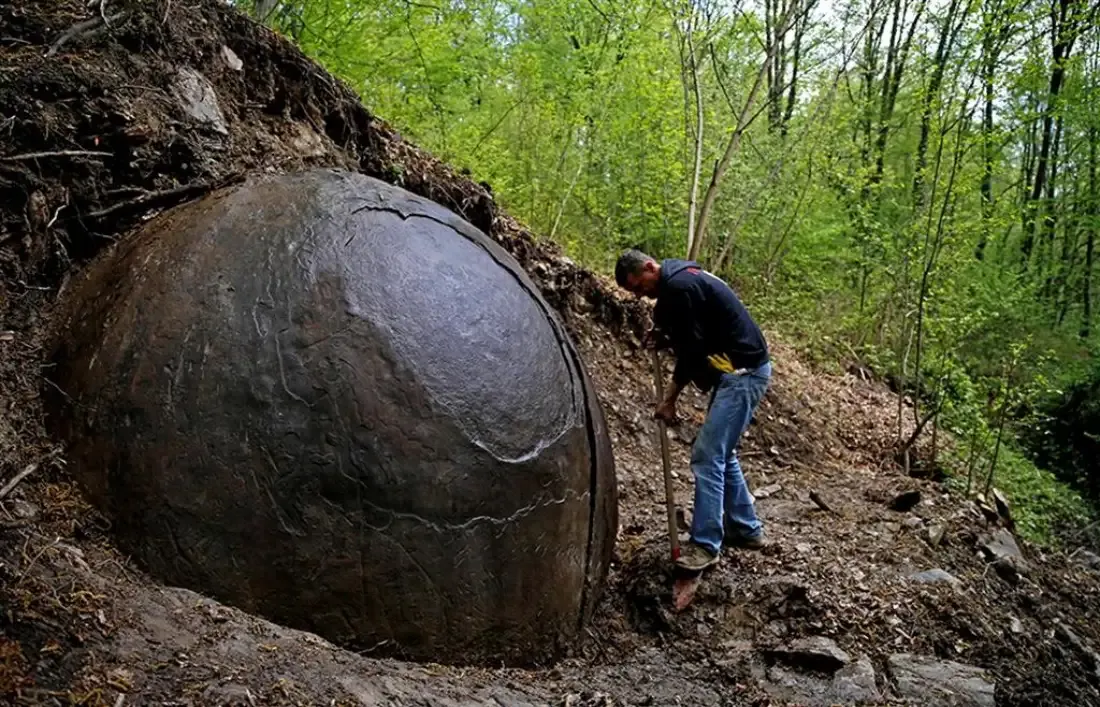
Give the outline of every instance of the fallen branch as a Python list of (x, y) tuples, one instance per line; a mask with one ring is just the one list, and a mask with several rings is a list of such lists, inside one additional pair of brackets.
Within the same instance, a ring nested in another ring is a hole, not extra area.
[(14, 155), (0, 156), (0, 161), (22, 161), (48, 157), (66, 157), (89, 156), (99, 156), (108, 157), (113, 156), (113, 153), (104, 151), (80, 150), (61, 150), (57, 151), (48, 151), (29, 153)]
[(9, 482), (2, 488), (0, 488), (0, 501), (4, 498), (26, 477), (37, 469), (37, 463), (31, 463), (19, 473)]
[(809, 498), (821, 509), (827, 512), (839, 515), (837, 511), (832, 508), (814, 489), (809, 492)]

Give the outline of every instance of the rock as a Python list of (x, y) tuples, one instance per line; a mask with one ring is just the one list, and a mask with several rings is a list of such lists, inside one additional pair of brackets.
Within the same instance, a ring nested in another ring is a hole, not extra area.
[(765, 499), (782, 490), (782, 486), (776, 482), (775, 484), (771, 484), (760, 489), (753, 494), (756, 499)]
[(1027, 568), (1026, 562), (1013, 534), (1006, 529), (1001, 528), (986, 539), (982, 546), (983, 551), (989, 561), (995, 562), (999, 571), (1004, 568), (1014, 572), (1024, 573)]
[(938, 547), (942, 542), (946, 532), (946, 526), (943, 524), (934, 524), (928, 527), (926, 535), (926, 540), (932, 548)]
[(975, 497), (974, 502), (985, 519), (989, 523), (995, 523), (1000, 519), (1000, 515), (994, 507), (988, 502), (983, 494), (979, 494)]
[(812, 552), (813, 548), (810, 544), (806, 543), (798, 543), (795, 547), (796, 551), (802, 554), (807, 554)]
[(1060, 620), (1056, 619), (1054, 622), (1056, 635), (1077, 650), (1091, 670), (1094, 678), (1100, 679), (1100, 654), (1098, 654), (1092, 649), (1074, 632)]
[(766, 676), (761, 682), (764, 689), (770, 696), (784, 704), (791, 703), (816, 707), (824, 707), (831, 703), (830, 696), (831, 683), (828, 679), (817, 675), (809, 675), (785, 668), (779, 665), (772, 665), (766, 671)]
[(484, 233), (435, 203), (356, 172), (318, 170), (294, 174), (258, 176), (155, 218), (76, 276), (59, 302), (49, 381), (43, 385), (52, 431), (69, 445), (69, 467), (92, 503), (111, 518), (117, 543), (156, 578), (345, 645), (377, 646), (374, 655), (468, 664), (549, 662), (582, 636), (607, 576), (617, 525), (616, 479), (606, 425), (595, 391), (565, 327), (517, 262)]
[(1011, 507), (1005, 495), (999, 490), (995, 488), (992, 491), (995, 507), (999, 516), (1005, 523), (1008, 528), (1014, 528), (1014, 520), (1011, 513)]
[(1002, 557), (993, 561), (992, 565), (998, 575), (1011, 584), (1015, 585), (1019, 582), (1022, 574), (1021, 569), (1021, 562), (1015, 558), (1011, 557)]
[(256, 699), (247, 686), (236, 683), (226, 683), (220, 685), (214, 684), (207, 687), (203, 692), (203, 696), (205, 704), (216, 705), (220, 707), (251, 707), (257, 704)]
[(5, 501), (7, 505), (8, 510), (14, 518), (21, 520), (33, 520), (39, 516), (39, 508), (36, 504), (20, 499), (10, 499)]
[(228, 134), (224, 116), (219, 105), (214, 87), (201, 73), (189, 68), (183, 67), (178, 70), (174, 87), (175, 93), (180, 102), (181, 106), (188, 115), (198, 121), (207, 124), (215, 131), (224, 135)]
[(1024, 632), (1024, 627), (1022, 623), (1018, 617), (1012, 616), (1010, 619), (1010, 624), (1009, 628), (1012, 633), (1016, 634), (1020, 634)]
[(891, 510), (902, 512), (907, 512), (919, 504), (921, 497), (921, 492), (918, 490), (912, 490), (900, 494), (890, 501), (888, 505)]
[(824, 672), (835, 672), (850, 662), (850, 656), (844, 651), (831, 639), (820, 636), (808, 636), (794, 641), (783, 647), (767, 651), (769, 655), (784, 662), (806, 669)]
[(875, 702), (882, 699), (876, 685), (873, 666), (866, 657), (837, 670), (831, 680), (818, 674), (806, 674), (778, 665), (767, 667), (762, 683), (766, 692), (785, 703), (793, 702), (797, 704), (823, 707), (840, 704), (848, 705), (863, 702)]
[(921, 527), (924, 523), (924, 521), (921, 517), (914, 517), (916, 516), (907, 518), (903, 521), (903, 525), (908, 528), (913, 529)]
[(833, 680), (832, 691), (833, 699), (844, 704), (879, 701), (881, 696), (877, 687), (874, 669), (870, 660), (864, 656), (837, 671)]
[(903, 698), (913, 700), (918, 704), (934, 707), (995, 707), (995, 686), (986, 680), (986, 672), (979, 668), (951, 661), (941, 661), (930, 657), (907, 654), (894, 654), (888, 658), (888, 670), (896, 685), (898, 694)]
[(1081, 550), (1074, 554), (1074, 556), (1078, 563), (1088, 568), (1096, 570), (1100, 570), (1100, 555), (1087, 550)]
[(243, 68), (243, 62), (232, 49), (225, 45), (221, 46), (221, 52), (223, 59), (228, 67), (234, 71), (240, 72)]
[(945, 583), (957, 587), (961, 584), (959, 580), (949, 573), (941, 569), (937, 568), (920, 572), (910, 575), (909, 579), (919, 583), (930, 584)]

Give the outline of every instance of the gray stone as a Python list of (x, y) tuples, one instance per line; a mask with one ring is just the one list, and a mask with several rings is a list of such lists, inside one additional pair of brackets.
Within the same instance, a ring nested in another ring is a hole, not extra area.
[(850, 656), (844, 651), (831, 639), (819, 636), (810, 636), (797, 639), (784, 647), (770, 651), (771, 655), (787, 663), (807, 669), (828, 672), (835, 672), (850, 662)]
[(756, 499), (765, 499), (777, 493), (782, 490), (782, 486), (776, 483), (764, 487), (760, 489), (753, 494)]
[(1100, 555), (1087, 550), (1080, 550), (1075, 556), (1078, 562), (1084, 566), (1093, 569), (1100, 570)]
[(236, 683), (226, 683), (221, 685), (216, 684), (208, 686), (203, 693), (203, 697), (206, 704), (215, 705), (222, 707), (250, 707), (257, 703), (250, 690), (244, 685)]
[(934, 524), (928, 527), (926, 539), (931, 547), (936, 548), (941, 544), (946, 532), (946, 526), (942, 524)]
[(174, 86), (176, 95), (180, 102), (181, 106), (188, 115), (198, 121), (208, 125), (217, 132), (223, 134), (228, 134), (224, 116), (220, 108), (215, 90), (211, 83), (200, 73), (187, 67), (179, 68)]
[(838, 704), (855, 704), (863, 702), (876, 702), (882, 699), (876, 686), (874, 669), (869, 659), (861, 657), (858, 661), (849, 664), (837, 671), (831, 680), (818, 674), (809, 674), (778, 665), (770, 666), (763, 677), (762, 686), (773, 697), (786, 703), (792, 701), (797, 704), (823, 707)]
[(1010, 619), (1010, 631), (1015, 634), (1020, 634), (1024, 632), (1024, 627), (1022, 623), (1018, 617), (1012, 616)]
[(772, 697), (785, 703), (792, 703), (822, 707), (832, 702), (829, 695), (831, 686), (829, 680), (820, 676), (804, 674), (777, 665), (767, 668), (766, 679), (761, 683), (765, 690)]
[(1022, 569), (1024, 564), (1023, 554), (1011, 532), (1003, 528), (998, 530), (984, 542), (982, 548), (989, 560), (994, 561), (1010, 558), (1016, 565)]
[(864, 702), (875, 702), (880, 700), (881, 696), (876, 684), (874, 668), (870, 660), (864, 656), (842, 668), (835, 674), (832, 687), (832, 691), (834, 699), (845, 704)]
[(961, 584), (958, 579), (949, 573), (941, 569), (937, 568), (920, 572), (910, 575), (909, 579), (916, 582), (926, 584), (932, 584), (945, 583), (957, 587)]
[(907, 654), (894, 654), (888, 658), (888, 669), (896, 685), (899, 696), (932, 707), (995, 707), (995, 686), (986, 679), (985, 671), (976, 667), (950, 661), (942, 661), (930, 657)]
[(240, 72), (243, 68), (243, 63), (236, 53), (226, 45), (223, 45), (221, 49), (222, 57), (228, 67), (233, 70)]
[(917, 528), (923, 525), (924, 521), (922, 518), (914, 516), (906, 519), (903, 521), (903, 525), (908, 528)]
[(1098, 654), (1090, 647), (1074, 632), (1060, 620), (1056, 619), (1054, 622), (1056, 635), (1064, 641), (1068, 643), (1076, 649), (1092, 670), (1094, 677), (1100, 679), (1100, 654)]

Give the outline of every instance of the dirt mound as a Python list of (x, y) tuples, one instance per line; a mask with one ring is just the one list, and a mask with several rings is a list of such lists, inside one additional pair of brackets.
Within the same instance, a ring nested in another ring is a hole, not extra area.
[[(823, 375), (802, 365), (772, 332), (776, 377), (744, 445), (744, 464), (774, 545), (764, 553), (731, 553), (707, 578), (692, 608), (678, 615), (668, 611), (662, 491), (649, 398), (647, 361), (634, 340), (648, 318), (645, 306), (622, 300), (603, 280), (562, 258), (494, 207), (491, 192), (416, 149), (360, 106), (354, 95), (282, 40), (214, 0), (109, 0), (101, 5), (66, 0), (0, 4), (0, 205), (0, 480), (33, 469), (0, 504), (0, 694), (22, 703), (137, 704), (571, 704), (807, 704), (843, 689), (874, 702), (908, 697), (899, 666), (917, 667), (948, 685), (956, 662), (985, 668), (1001, 704), (1099, 704), (1096, 649), (1100, 646), (1100, 575), (1086, 561), (1022, 544), (1019, 559), (988, 558), (987, 539), (995, 530), (977, 509), (933, 482), (905, 477), (889, 452), (897, 400), (881, 385), (855, 377)], [(467, 670), (395, 663), (342, 651), (313, 636), (283, 629), (187, 592), (154, 584), (114, 549), (107, 523), (85, 504), (65, 473), (64, 455), (42, 429), (39, 401), (42, 327), (64, 275), (155, 212), (257, 171), (286, 171), (308, 166), (349, 166), (447, 205), (515, 254), (568, 326), (590, 371), (608, 417), (620, 487), (620, 531), (608, 589), (583, 644), (558, 665), (534, 671)], [(682, 403), (689, 419), (673, 434), (679, 506), (691, 508), (687, 456), (706, 401), (697, 397)], [(833, 676), (797, 662), (807, 637), (842, 664)], [(907, 511), (890, 510), (890, 501), (902, 491), (920, 491), (918, 503)]]

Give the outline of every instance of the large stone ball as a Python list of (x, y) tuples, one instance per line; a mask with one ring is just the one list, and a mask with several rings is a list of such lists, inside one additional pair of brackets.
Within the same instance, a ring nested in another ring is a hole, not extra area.
[(552, 660), (580, 636), (607, 575), (617, 520), (613, 459), (599, 402), (576, 351), (560, 321), (513, 258), (478, 229), (431, 201), (357, 173), (322, 170), (258, 178), (161, 215), (88, 268), (62, 295), (47, 400), (52, 428), (68, 443), (72, 469), (94, 503), (110, 517), (120, 545), (160, 580), (202, 592), (287, 625), (381, 654), (442, 662), (527, 664)]

